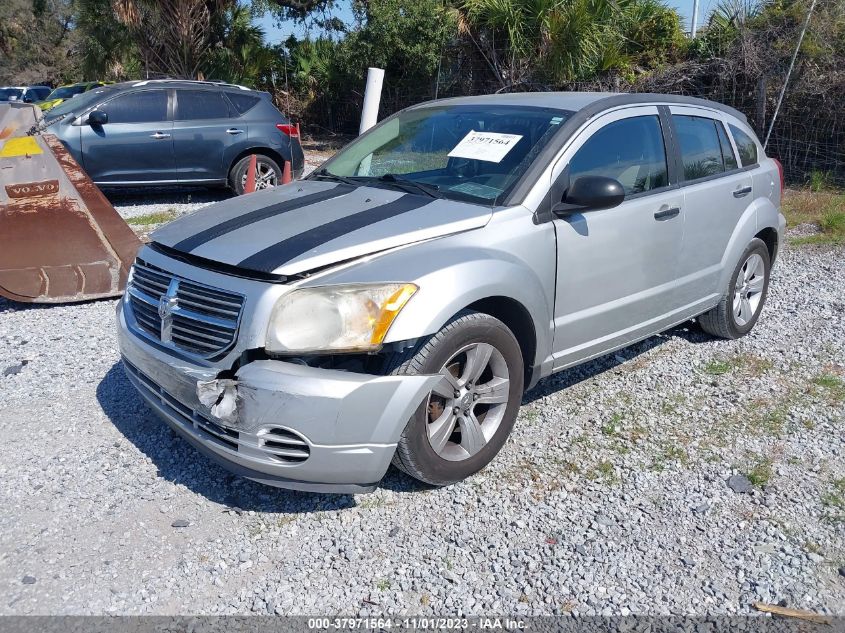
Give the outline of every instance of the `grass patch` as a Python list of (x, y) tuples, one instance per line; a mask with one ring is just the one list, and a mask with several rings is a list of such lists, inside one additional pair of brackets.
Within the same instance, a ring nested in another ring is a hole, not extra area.
[(840, 478), (832, 481), (829, 490), (822, 496), (821, 500), (827, 511), (823, 515), (824, 519), (833, 523), (845, 523), (845, 478)]
[(608, 422), (600, 427), (600, 430), (602, 434), (608, 437), (612, 437), (618, 435), (620, 424), (623, 418), (622, 414), (617, 412), (613, 414)]
[(391, 585), (390, 581), (386, 579), (379, 579), (376, 584), (377, 589), (381, 591), (385, 591), (389, 589)]
[(772, 460), (767, 457), (763, 457), (754, 463), (752, 467), (746, 475), (749, 481), (756, 487), (762, 487), (769, 483), (773, 475), (772, 466)]
[(822, 388), (830, 401), (834, 403), (842, 402), (845, 398), (845, 381), (841, 378), (832, 374), (820, 374), (813, 379), (813, 384)]
[(668, 415), (676, 413), (681, 406), (685, 404), (685, 399), (683, 395), (675, 394), (676, 395), (668, 396), (661, 401), (660, 408), (662, 413)]
[(728, 358), (714, 359), (704, 366), (703, 370), (705, 374), (716, 376), (723, 375), (732, 371), (741, 369), (750, 375), (755, 376), (761, 375), (771, 369), (773, 365), (771, 361), (752, 355), (738, 355)]
[(603, 461), (598, 463), (590, 474), (591, 478), (596, 479), (601, 479), (607, 483), (613, 483), (616, 479), (613, 464), (609, 461)]
[(763, 412), (763, 413), (752, 417), (751, 426), (765, 433), (778, 436), (782, 433), (789, 413), (789, 407), (784, 405)]
[(708, 363), (704, 368), (704, 372), (709, 375), (714, 375), (716, 376), (725, 374), (734, 369), (735, 365), (731, 360), (715, 360)]
[(812, 244), (845, 244), (845, 194), (824, 190), (811, 190), (790, 190), (785, 193), (782, 205), (783, 212), (787, 219), (788, 225), (793, 226), (807, 223), (816, 225), (820, 232), (817, 234), (793, 239), (792, 243), (797, 245)]
[(166, 211), (153, 213), (132, 217), (126, 220), (128, 224), (138, 226), (147, 226), (161, 224), (169, 222), (175, 219), (179, 215), (173, 208)]
[(845, 478), (840, 478), (832, 481), (831, 484), (831, 489), (826, 493), (822, 499), (824, 505), (841, 510), (845, 510)]

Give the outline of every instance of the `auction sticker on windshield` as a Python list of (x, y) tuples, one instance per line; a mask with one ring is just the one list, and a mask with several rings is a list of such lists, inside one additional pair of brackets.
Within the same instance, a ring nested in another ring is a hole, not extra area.
[(480, 132), (472, 130), (448, 153), (449, 157), (472, 159), (498, 163), (502, 160), (517, 143), (523, 138), (521, 135), (489, 132)]

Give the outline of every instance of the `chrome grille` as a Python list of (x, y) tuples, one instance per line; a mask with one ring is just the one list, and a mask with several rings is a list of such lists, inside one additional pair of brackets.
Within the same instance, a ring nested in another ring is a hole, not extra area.
[(127, 289), (132, 315), (138, 330), (164, 344), (190, 353), (206, 357), (214, 356), (227, 350), (234, 344), (244, 302), (243, 295), (222, 290), (178, 277), (139, 258), (133, 266), (131, 279)]

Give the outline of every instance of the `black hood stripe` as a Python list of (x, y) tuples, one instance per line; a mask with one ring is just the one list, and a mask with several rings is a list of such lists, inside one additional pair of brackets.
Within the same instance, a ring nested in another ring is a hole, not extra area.
[(326, 201), (349, 193), (357, 188), (353, 185), (339, 184), (329, 189), (283, 201), (230, 219), (191, 236), (173, 245), (172, 248), (185, 252), (189, 252), (198, 247), (216, 238), (244, 227), (281, 214), (314, 204)]
[(305, 253), (323, 244), (352, 232), (382, 221), (420, 208), (430, 204), (434, 200), (418, 195), (406, 194), (390, 202), (337, 220), (308, 230), (262, 250), (239, 263), (240, 266), (256, 271), (269, 272)]

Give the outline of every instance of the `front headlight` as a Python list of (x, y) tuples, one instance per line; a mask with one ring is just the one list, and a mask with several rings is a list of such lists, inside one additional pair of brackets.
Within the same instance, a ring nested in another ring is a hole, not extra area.
[(377, 351), (381, 346), (387, 332), (397, 315), (418, 288), (415, 284), (390, 283), (374, 285), (344, 285), (297, 289), (282, 297), (274, 307), (271, 316), (266, 339), (266, 349), (271, 352), (292, 353)]

